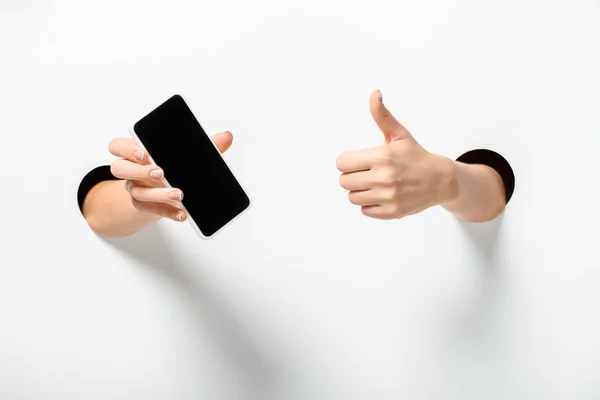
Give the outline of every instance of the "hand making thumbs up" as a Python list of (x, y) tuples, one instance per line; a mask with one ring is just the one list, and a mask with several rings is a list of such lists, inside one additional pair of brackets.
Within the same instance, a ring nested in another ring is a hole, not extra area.
[(337, 160), (337, 168), (343, 173), (340, 177), (340, 185), (349, 191), (349, 202), (361, 206), (362, 213), (372, 218), (387, 219), (399, 218), (420, 212), (430, 207), (450, 202), (456, 198), (458, 189), (454, 171), (455, 162), (447, 157), (433, 154), (421, 147), (411, 134), (383, 105), (381, 91), (375, 91), (370, 98), (370, 108), (372, 116), (385, 138), (385, 145), (367, 149), (344, 152)]

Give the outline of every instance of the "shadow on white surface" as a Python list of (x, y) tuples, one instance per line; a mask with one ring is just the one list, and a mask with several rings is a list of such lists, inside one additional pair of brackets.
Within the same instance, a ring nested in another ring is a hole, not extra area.
[(248, 332), (239, 323), (236, 317), (209, 287), (198, 282), (189, 272), (193, 267), (188, 265), (177, 257), (169, 246), (169, 242), (158, 226), (151, 226), (129, 237), (117, 239), (103, 239), (117, 249), (139, 260), (181, 289), (181, 294), (190, 302), (194, 311), (193, 317), (208, 331), (213, 341), (212, 345), (217, 346), (221, 352), (237, 373), (239, 387), (240, 392), (244, 392), (243, 398), (264, 400), (274, 398), (278, 380), (278, 372), (275, 365), (260, 354)]
[(484, 396), (491, 399), (511, 398), (505, 389), (510, 387), (512, 373), (510, 369), (510, 354), (507, 341), (507, 322), (504, 315), (506, 295), (504, 268), (499, 256), (499, 247), (503, 218), (503, 214), (494, 220), (484, 223), (470, 223), (462, 221), (457, 222), (465, 234), (465, 239), (470, 240), (471, 248), (478, 254), (474, 268), (470, 273), (474, 279), (471, 285), (467, 285), (468, 294), (465, 298), (464, 308), (455, 321), (454, 339), (451, 343), (455, 356), (454, 361), (458, 394), (460, 398), (474, 398)]
[(503, 214), (494, 220), (484, 223), (471, 223), (460, 221), (460, 225), (472, 242), (474, 248), (479, 254), (475, 273), (479, 276), (477, 287), (477, 294), (472, 298), (473, 304), (462, 323), (463, 332), (469, 340), (477, 338), (481, 339), (493, 333), (498, 315), (497, 309), (502, 289), (502, 275), (497, 257), (498, 240), (503, 220)]
[(497, 243), (504, 216), (504, 212), (502, 214), (492, 221), (484, 223), (469, 223), (461, 220), (459, 223), (461, 227), (467, 234), (486, 262), (487, 260), (485, 267), (493, 271), (496, 258)]

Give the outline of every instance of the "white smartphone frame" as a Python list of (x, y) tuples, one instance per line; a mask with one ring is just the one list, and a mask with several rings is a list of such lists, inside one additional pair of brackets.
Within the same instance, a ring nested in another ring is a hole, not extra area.
[[(170, 100), (171, 96), (179, 95), (184, 101), (202, 128), (217, 152), (232, 174), (248, 198), (248, 206), (228, 222), (222, 226), (210, 236), (204, 235), (181, 201), (178, 204), (187, 215), (187, 220), (192, 226), (194, 230), (201, 239), (208, 240), (214, 238), (219, 233), (243, 215), (251, 208), (252, 202), (251, 198), (248, 192), (234, 173), (208, 133), (207, 133), (199, 119), (187, 100), (181, 93), (176, 93), (169, 97)], [(145, 147), (135, 132), (134, 126), (133, 124), (129, 129), (130, 134), (139, 146), (145, 150), (148, 155), (149, 162), (153, 165), (157, 165), (152, 158), (150, 152)], [(168, 187), (172, 187), (165, 177), (161, 182)], [(163, 104), (167, 99), (159, 104)], [(138, 119), (138, 121), (145, 117)]]

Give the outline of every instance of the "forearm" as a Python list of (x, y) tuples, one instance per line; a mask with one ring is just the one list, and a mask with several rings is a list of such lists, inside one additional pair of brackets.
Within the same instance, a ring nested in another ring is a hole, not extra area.
[(86, 220), (92, 229), (97, 233), (103, 236), (110, 237), (123, 237), (131, 234), (159, 220), (160, 216), (153, 214), (140, 211), (133, 206), (131, 198), (125, 187), (125, 181), (121, 180), (99, 182), (89, 192), (84, 200), (82, 212)]
[(499, 174), (493, 169), (485, 165), (477, 164), (468, 164), (455, 161), (453, 171), (453, 180), (455, 189), (451, 198), (446, 202), (441, 205), (446, 209), (460, 218), (470, 222), (483, 222), (491, 220), (501, 214), (505, 207), (506, 203), (506, 199), (503, 181)]

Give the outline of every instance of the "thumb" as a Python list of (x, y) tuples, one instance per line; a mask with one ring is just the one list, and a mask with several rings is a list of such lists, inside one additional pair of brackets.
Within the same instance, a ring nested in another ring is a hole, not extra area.
[(373, 118), (384, 135), (387, 144), (388, 143), (398, 140), (410, 139), (412, 136), (404, 126), (397, 121), (397, 120), (383, 104), (381, 91), (377, 90), (371, 94), (370, 101), (370, 110)]
[(220, 152), (223, 153), (228, 150), (232, 143), (233, 139), (233, 135), (228, 131), (220, 133), (211, 136), (211, 138), (214, 143)]

